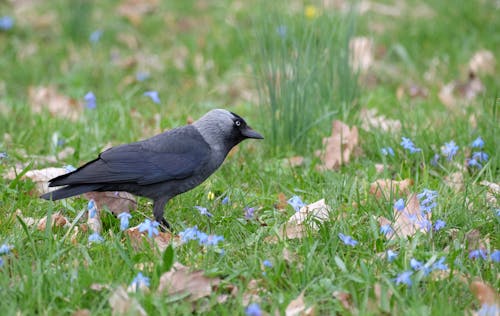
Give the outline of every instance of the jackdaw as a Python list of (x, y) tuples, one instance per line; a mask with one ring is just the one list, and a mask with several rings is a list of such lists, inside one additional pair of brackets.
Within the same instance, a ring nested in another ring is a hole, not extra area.
[(164, 207), (171, 198), (194, 188), (200, 184), (219, 168), (229, 152), (235, 145), (248, 138), (263, 139), (263, 136), (248, 126), (244, 119), (235, 113), (222, 109), (216, 109), (210, 111), (191, 125), (182, 126), (138, 142), (113, 147), (103, 152), (95, 159), (85, 164), (73, 172), (53, 178), (49, 182), (50, 187), (60, 186), (64, 187), (42, 195), (41, 198), (49, 200), (58, 200), (92, 191), (124, 191), (153, 200), (153, 211), (155, 220), (169, 228), (171, 227), (164, 217)]

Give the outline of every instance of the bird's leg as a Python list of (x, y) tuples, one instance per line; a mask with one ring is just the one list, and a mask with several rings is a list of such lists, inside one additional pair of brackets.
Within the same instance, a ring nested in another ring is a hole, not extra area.
[(161, 231), (164, 232), (167, 230), (171, 230), (171, 226), (168, 222), (164, 217), (164, 208), (168, 200), (169, 199), (158, 199), (160, 200), (155, 200), (153, 206), (153, 213), (156, 221), (161, 224), (160, 227)]

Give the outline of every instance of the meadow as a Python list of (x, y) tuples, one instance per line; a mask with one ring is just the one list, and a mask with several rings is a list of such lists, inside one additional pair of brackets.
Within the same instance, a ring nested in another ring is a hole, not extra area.
[[(3, 315), (423, 315), (500, 315), (500, 158), (499, 69), (500, 25), (498, 1), (297, 1), (168, 1), (150, 0), (70, 1), (0, 1), (0, 279), (0, 309)], [(55, 202), (39, 199), (50, 176), (81, 165), (111, 146), (132, 142), (194, 121), (213, 108), (224, 108), (243, 116), (250, 126), (264, 135), (264, 140), (247, 140), (234, 149), (219, 170), (200, 186), (168, 202), (165, 215), (174, 229), (161, 233), (152, 223), (151, 201), (118, 194), (78, 197)]]

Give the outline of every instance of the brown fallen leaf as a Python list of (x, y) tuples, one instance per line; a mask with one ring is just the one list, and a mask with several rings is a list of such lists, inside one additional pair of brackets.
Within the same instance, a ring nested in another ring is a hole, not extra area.
[(294, 156), (292, 157), (287, 158), (283, 161), (285, 162), (284, 165), (290, 167), (298, 167), (304, 165), (304, 162), (305, 160), (303, 156)]
[(444, 177), (444, 182), (445, 184), (456, 192), (461, 192), (464, 188), (464, 184), (463, 173), (461, 172), (455, 172), (451, 174), (448, 174), (450, 175)]
[(357, 314), (357, 309), (353, 306), (351, 294), (346, 292), (340, 291), (334, 291), (332, 294), (333, 297), (339, 301), (344, 309), (348, 311), (352, 314)]
[(308, 308), (307, 309), (304, 300), (304, 291), (300, 293), (300, 294), (297, 298), (291, 301), (288, 305), (285, 311), (285, 315), (288, 316), (303, 316), (314, 315), (314, 307), (312, 306)]
[(373, 195), (377, 198), (381, 198), (382, 197), (387, 200), (391, 200), (390, 199), (400, 195), (405, 195), (409, 193), (409, 189), (413, 184), (413, 179), (406, 179), (399, 181), (392, 180), (388, 179), (379, 179), (374, 182), (370, 184), (369, 193)]
[(373, 39), (366, 37), (353, 37), (349, 42), (350, 56), (350, 64), (353, 71), (356, 72), (364, 73), (373, 65), (374, 61), (374, 48)]
[(204, 276), (204, 271), (196, 271), (190, 272), (189, 268), (177, 262), (175, 262), (171, 270), (163, 274), (160, 278), (159, 283), (158, 292), (162, 292), (166, 291), (169, 295), (187, 295), (188, 301), (195, 301), (203, 297), (210, 296), (213, 292), (213, 287), (218, 285), (220, 283), (220, 279), (215, 277), (211, 278)]
[(401, 85), (397, 88), (396, 95), (398, 100), (400, 101), (406, 96), (410, 97), (411, 99), (422, 98), (420, 99), (425, 99), (428, 97), (429, 93), (428, 89), (413, 83), (409, 85)]
[(83, 110), (82, 105), (76, 100), (67, 96), (60, 94), (55, 87), (51, 86), (45, 87), (42, 86), (38, 87), (29, 87), (28, 93), (31, 106), (33, 112), (38, 113), (42, 112), (43, 110), (47, 110), (51, 115), (76, 121), (80, 116)]
[(470, 72), (468, 80), (465, 82), (461, 82), (455, 81), (447, 84), (442, 87), (438, 95), (440, 100), (448, 109), (453, 110), (459, 108), (464, 107), (470, 104), (470, 101), (474, 100), (480, 93), (484, 92), (485, 88), (483, 84), (479, 78), (472, 72)]
[(500, 198), (500, 184), (495, 183), (484, 180), (480, 182), (480, 184), (487, 187), (488, 189), (486, 193), (486, 202), (493, 207), (498, 207), (499, 205), (498, 201)]
[[(30, 170), (20, 179), (24, 179), (28, 178), (35, 183), (36, 193), (41, 195), (55, 189), (48, 187), (48, 180), (61, 175), (68, 173), (68, 170), (64, 168), (58, 168), (50, 167), (46, 168), (37, 170)], [(16, 178), (18, 174), (23, 170), (21, 169), (11, 170), (4, 176), (8, 179), (12, 180)]]
[(255, 279), (251, 279), (247, 285), (246, 291), (243, 293), (242, 298), (242, 304), (243, 306), (247, 306), (251, 303), (255, 302), (256, 303), (260, 302), (262, 300), (261, 295), (261, 293), (265, 293), (266, 291), (265, 289), (259, 286), (259, 281)]
[(282, 192), (281, 191), (278, 195), (278, 201), (276, 205), (275, 203), (275, 208), (278, 210), (285, 210), (288, 204), (286, 195)]
[(480, 231), (476, 229), (473, 229), (466, 233), (465, 237), (468, 251), (470, 251), (480, 249), (487, 251), (490, 247), (490, 241), (488, 237), (482, 237)]
[(385, 169), (385, 165), (383, 164), (376, 164), (374, 165), (375, 167), (376, 173), (382, 173)]
[(496, 316), (500, 315), (500, 295), (492, 286), (481, 280), (476, 279), (469, 286), (471, 291), (474, 295), (481, 305), (481, 309), (478, 311), (478, 315), (492, 316)]
[(360, 113), (361, 124), (361, 128), (367, 131), (370, 131), (374, 129), (378, 129), (387, 132), (391, 132), (393, 133), (401, 131), (401, 122), (398, 120), (389, 119), (382, 115), (378, 115), (377, 110), (375, 109), (362, 109)]
[(145, 310), (135, 298), (131, 298), (122, 286), (118, 286), (110, 297), (108, 301), (112, 310), (112, 315), (135, 315), (146, 316), (147, 314)]
[(393, 294), (390, 288), (383, 286), (378, 282), (374, 284), (373, 290), (374, 294), (374, 298), (370, 297), (368, 301), (368, 310), (372, 311), (376, 311), (380, 310), (389, 313), (390, 311), (390, 301)]
[(473, 73), (478, 75), (483, 74), (494, 74), (495, 70), (496, 62), (494, 54), (488, 50), (481, 50), (476, 52), (470, 60), (468, 66), (469, 64), (469, 71)]
[(137, 206), (136, 198), (131, 194), (127, 192), (119, 192), (115, 191), (113, 192), (88, 192), (83, 194), (84, 197), (89, 200), (94, 200), (96, 204), (98, 209), (102, 209), (106, 206), (113, 214), (118, 215), (124, 212), (130, 213), (131, 210), (136, 210)]
[[(71, 223), (70, 223), (69, 219), (68, 219), (59, 212), (57, 212), (51, 215), (51, 226), (52, 228), (57, 227), (69, 227)], [(48, 217), (47, 219), (48, 215), (40, 220), (39, 221), (37, 225), (37, 229), (43, 232), (46, 228)]]
[(335, 120), (332, 125), (332, 136), (323, 139), (324, 152), (320, 153), (320, 157), (324, 165), (317, 167), (321, 170), (334, 170), (339, 168), (343, 164), (347, 164), (357, 148), (359, 140), (358, 130), (356, 126), (350, 127), (342, 122), (337, 120)]
[(91, 313), (89, 309), (80, 309), (73, 312), (72, 316), (91, 316)]
[(129, 20), (133, 25), (139, 25), (142, 21), (142, 17), (145, 15), (155, 11), (158, 8), (159, 2), (158, 0), (126, 0), (121, 2), (121, 4), (117, 7), (117, 11), (119, 15), (123, 16)]
[(151, 242), (157, 247), (160, 252), (163, 252), (171, 243), (176, 247), (180, 242), (180, 237), (172, 235), (172, 233), (168, 232), (160, 232), (152, 238), (147, 237), (147, 232), (140, 232), (139, 229), (139, 225), (130, 228), (124, 231), (129, 239), (133, 248), (137, 251), (141, 251), (147, 242), (151, 247)]

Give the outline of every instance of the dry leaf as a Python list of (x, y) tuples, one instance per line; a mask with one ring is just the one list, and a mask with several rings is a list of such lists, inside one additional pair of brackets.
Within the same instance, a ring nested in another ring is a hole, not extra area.
[(158, 8), (159, 0), (125, 0), (118, 6), (117, 10), (118, 14), (125, 17), (133, 24), (137, 26), (141, 23), (143, 16), (154, 11)]
[(494, 55), (491, 51), (487, 50), (480, 50), (473, 55), (469, 62), (469, 71), (475, 74), (479, 75), (484, 73), (489, 74), (494, 74), (495, 70), (496, 63)]
[(110, 288), (110, 286), (106, 284), (94, 283), (93, 282), (90, 286), (90, 288), (91, 290), (99, 292), (105, 290), (109, 290)]
[(86, 309), (81, 309), (76, 311), (71, 315), (74, 316), (91, 316), (91, 314), (90, 310)]
[(282, 192), (281, 191), (278, 195), (278, 202), (275, 206), (276, 209), (279, 210), (285, 210), (288, 204), (286, 195)]
[(102, 209), (106, 206), (113, 214), (118, 215), (124, 212), (130, 213), (130, 211), (136, 209), (137, 203), (135, 197), (131, 194), (127, 192), (119, 192), (115, 191), (113, 192), (88, 192), (83, 194), (84, 197), (89, 200), (93, 199), (96, 204), (98, 209)]
[(376, 173), (382, 173), (385, 169), (385, 165), (383, 164), (375, 164), (375, 167)]
[(367, 131), (370, 131), (374, 129), (378, 129), (387, 132), (391, 132), (393, 133), (401, 131), (401, 122), (398, 120), (389, 119), (382, 115), (378, 115), (377, 110), (375, 109), (362, 109), (360, 113), (361, 124), (361, 128)]
[(365, 37), (355, 37), (350, 40), (349, 44), (350, 54), (350, 63), (351, 67), (354, 72), (359, 72), (364, 73), (373, 65), (374, 61), (374, 48), (373, 39)]
[(188, 267), (176, 262), (170, 271), (163, 274), (160, 278), (158, 292), (162, 292), (166, 291), (170, 295), (188, 295), (188, 299), (191, 301), (195, 301), (203, 297), (210, 296), (213, 291), (213, 287), (218, 285), (220, 282), (220, 278), (211, 278), (204, 276), (204, 271), (198, 271), (190, 272)]
[(406, 96), (410, 97), (412, 99), (418, 98), (425, 99), (428, 97), (429, 93), (428, 89), (413, 83), (407, 86), (405, 85), (400, 85), (397, 89), (396, 95), (398, 100), (400, 101)]
[(444, 177), (444, 181), (447, 186), (448, 186), (456, 192), (458, 192), (462, 191), (464, 187), (464, 183), (463, 174), (462, 172), (456, 172)]
[(488, 237), (482, 238), (481, 235), (480, 231), (476, 229), (473, 229), (466, 233), (465, 237), (467, 244), (467, 249), (470, 251), (478, 249), (481, 249), (486, 251), (491, 248), (490, 247), (490, 241)]
[(448, 84), (442, 87), (438, 95), (440, 100), (447, 108), (451, 110), (459, 107), (463, 107), (469, 105), (472, 100), (476, 98), (476, 96), (483, 92), (484, 92), (485, 88), (481, 81), (474, 73), (470, 72), (469, 75), (468, 81), (463, 83), (455, 81)]
[(295, 156), (287, 158), (284, 161), (284, 165), (290, 167), (298, 167), (304, 165), (304, 162), (305, 160), (303, 156)]
[(484, 180), (480, 182), (480, 184), (487, 187), (488, 189), (486, 193), (486, 199), (487, 203), (493, 207), (498, 207), (498, 198), (500, 198), (500, 184), (495, 183)]
[(324, 164), (318, 168), (325, 170), (331, 170), (338, 169), (343, 164), (347, 164), (358, 145), (359, 140), (358, 129), (354, 125), (352, 128), (340, 121), (335, 120), (332, 125), (332, 136), (323, 139), (323, 144), (326, 150), (319, 156)]
[(139, 232), (139, 225), (136, 226), (130, 228), (125, 231), (128, 236), (132, 246), (136, 251), (140, 251), (144, 246), (144, 242), (154, 243), (160, 252), (163, 252), (171, 243), (176, 247), (180, 242), (179, 236), (174, 236), (169, 232), (159, 232), (159, 234), (154, 236), (153, 239), (146, 237), (148, 232)]
[(470, 290), (481, 304), (481, 308), (477, 315), (492, 316), (496, 316), (500, 315), (500, 295), (493, 287), (481, 280), (477, 279), (470, 284)]
[(306, 308), (304, 300), (304, 292), (303, 290), (298, 297), (290, 302), (285, 311), (285, 315), (288, 316), (301, 316), (314, 315), (314, 309), (312, 306), (308, 308)]
[(61, 94), (52, 85), (47, 87), (30, 87), (28, 93), (30, 102), (33, 112), (39, 113), (46, 109), (51, 115), (63, 118), (67, 118), (76, 121), (82, 113), (83, 107), (76, 100)]
[[(48, 184), (48, 180), (61, 175), (68, 173), (68, 171), (64, 168), (57, 168), (51, 167), (47, 168), (38, 170), (30, 170), (21, 178), (24, 179), (29, 178), (35, 183), (37, 192), (39, 194), (43, 194), (55, 189), (53, 188), (49, 189)], [(11, 180), (15, 179), (22, 170), (17, 170), (13, 170), (9, 171), (5, 176), (6, 178)]]
[(257, 303), (261, 301), (261, 297), (260, 293), (266, 292), (267, 291), (263, 288), (259, 286), (259, 281), (255, 280), (257, 279), (251, 279), (247, 285), (247, 290), (243, 293), (242, 298), (242, 306), (246, 306), (253, 302)]
[(413, 184), (413, 179), (406, 179), (399, 181), (392, 180), (388, 179), (379, 179), (374, 182), (370, 184), (369, 193), (373, 195), (377, 198), (385, 197), (383, 199), (389, 200), (399, 195), (405, 195), (409, 193), (409, 189)]
[(135, 315), (146, 316), (147, 314), (143, 308), (135, 298), (130, 298), (128, 294), (122, 286), (119, 286), (112, 294), (108, 301), (112, 310), (112, 315)]
[[(56, 227), (69, 227), (70, 223), (69, 219), (68, 219), (59, 212), (57, 212), (51, 215), (51, 228)], [(37, 227), (38, 230), (43, 231), (46, 229), (47, 220), (47, 216), (46, 216), (39, 221)]]
[(339, 300), (344, 309), (348, 311), (353, 314), (357, 313), (356, 309), (354, 306), (353, 307), (351, 294), (350, 294), (346, 292), (338, 291), (334, 291), (332, 295), (335, 299)]

